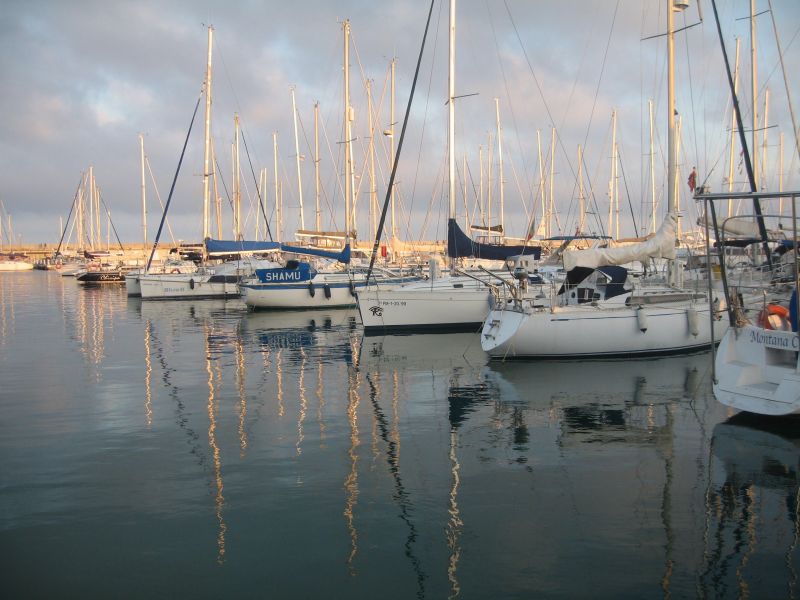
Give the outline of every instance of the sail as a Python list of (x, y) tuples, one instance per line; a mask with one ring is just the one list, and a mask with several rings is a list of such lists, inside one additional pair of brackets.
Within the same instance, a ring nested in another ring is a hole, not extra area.
[(471, 257), (492, 260), (504, 260), (510, 256), (529, 255), (538, 260), (541, 253), (541, 247), (537, 246), (522, 245), (510, 246), (478, 243), (474, 241), (462, 231), (455, 219), (450, 218), (448, 222), (448, 239), (447, 250), (448, 256), (452, 258)]
[(208, 239), (206, 242), (206, 249), (209, 255), (224, 255), (263, 252), (280, 250), (281, 244), (277, 242), (261, 241), (233, 240), (220, 240)]
[(571, 251), (565, 251), (563, 255), (564, 268), (568, 271), (576, 267), (586, 267), (595, 269), (601, 266), (623, 265), (635, 261), (644, 261), (650, 258), (663, 258), (672, 259), (676, 257), (675, 248), (677, 221), (677, 214), (669, 211), (657, 233), (647, 241), (627, 246), (612, 248), (595, 248)]

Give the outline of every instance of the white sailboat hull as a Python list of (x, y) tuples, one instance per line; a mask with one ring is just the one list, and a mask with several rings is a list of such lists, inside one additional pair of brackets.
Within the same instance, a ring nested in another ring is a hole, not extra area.
[(206, 274), (180, 274), (168, 275), (158, 274), (139, 277), (140, 292), (142, 299), (178, 299), (235, 298), (239, 297), (238, 276), (217, 276)]
[(33, 263), (25, 261), (19, 261), (14, 260), (10, 261), (0, 261), (0, 271), (22, 271), (33, 270)]
[(744, 411), (766, 415), (787, 415), (800, 413), (800, 373), (798, 369), (798, 354), (800, 343), (797, 332), (772, 330), (750, 324), (739, 327), (731, 327), (722, 338), (715, 361), (716, 382), (712, 388), (719, 403)]
[(431, 281), (423, 281), (399, 287), (393, 290), (371, 288), (358, 292), (358, 306), (365, 333), (377, 333), (391, 331), (478, 331), (490, 308), (490, 293), (488, 287), (467, 277), (445, 277)]
[[(677, 303), (673, 306), (659, 306), (629, 307), (621, 303), (613, 307), (570, 306), (530, 310), (526, 312), (514, 310), (494, 310), (490, 312), (483, 327), (481, 341), (483, 349), (493, 358), (550, 358), (599, 357), (671, 354), (709, 348), (712, 341), (708, 304), (692, 305), (688, 303)], [(719, 339), (727, 326), (727, 321), (715, 317), (713, 327), (715, 341)]]
[(356, 286), (364, 286), (364, 278), (351, 280), (346, 274), (317, 274), (311, 281), (296, 283), (286, 283), (266, 284), (254, 282), (242, 282), (239, 287), (242, 299), (248, 307), (255, 309), (291, 309), (351, 307), (356, 305), (355, 294)]
[[(298, 283), (267, 283), (244, 281), (239, 285), (241, 296), (246, 305), (255, 310), (265, 310), (274, 309), (278, 310), (297, 309), (354, 307), (357, 303), (356, 296), (366, 287), (366, 279), (364, 274), (330, 273), (317, 273), (312, 280)], [(381, 280), (381, 286), (395, 287), (414, 279), (407, 277), (388, 277)]]

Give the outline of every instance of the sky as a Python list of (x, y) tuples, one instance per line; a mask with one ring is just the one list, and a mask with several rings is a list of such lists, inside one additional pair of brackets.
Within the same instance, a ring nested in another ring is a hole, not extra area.
[[(189, 0), (93, 1), (5, 0), (0, 25), (0, 133), (3, 242), (58, 243), (65, 225), (73, 244), (76, 234), (68, 217), (83, 178), (91, 166), (102, 200), (101, 241), (143, 241), (140, 133), (146, 153), (145, 204), (148, 242), (155, 236), (175, 180), (162, 241), (199, 241), (202, 237), (203, 191), (203, 99), (188, 138), (187, 134), (205, 79), (208, 25), (214, 29), (211, 123), (222, 224), (211, 223), (211, 236), (232, 239), (234, 114), (240, 121), (239, 166), (244, 238), (265, 237), (264, 214), (276, 236), (275, 165), (284, 217), (281, 238), (290, 241), (300, 224), (301, 190), (304, 228), (315, 229), (318, 196), (321, 230), (343, 230), (343, 20), (351, 23), (350, 78), (358, 238), (368, 239), (375, 234), (370, 202), (384, 203), (390, 169), (389, 65), (395, 58), (395, 147), (399, 141), (429, 7), (428, 0), (301, 0), (296, 2)], [(456, 24), (456, 97), (457, 219), (504, 225), (509, 235), (523, 236), (539, 222), (552, 192), (557, 216), (551, 220), (551, 234), (571, 233), (579, 220), (579, 196), (585, 197), (585, 230), (604, 234), (609, 228), (609, 185), (612, 175), (612, 112), (616, 114), (617, 176), (622, 237), (645, 233), (655, 213), (663, 212), (666, 134), (666, 40), (666, 10), (665, 0), (458, 0)], [(447, 214), (447, 1), (436, 0), (397, 168), (394, 229), (401, 239), (444, 239)], [(692, 166), (713, 192), (727, 188), (730, 96), (710, 0), (676, 15), (676, 27), (694, 26), (676, 34), (676, 104), (681, 134), (679, 163), (684, 223), (694, 216), (685, 181)], [(763, 182), (768, 189), (800, 189), (800, 167), (768, 0), (756, 0), (759, 124), (764, 125), (765, 90), (769, 90)], [(721, 26), (731, 62), (740, 37), (740, 97), (748, 138), (751, 125), (749, 1), (717, 0)], [(771, 0), (788, 77), (800, 74), (800, 1)], [(320, 194), (315, 187), (314, 104), (318, 103)], [(800, 85), (790, 79), (787, 86), (796, 112), (800, 112)], [(734, 187), (741, 190), (746, 176), (737, 157), (734, 170)], [(367, 80), (372, 90), (372, 121), (367, 102)], [(259, 209), (257, 186), (266, 177)], [(298, 174), (295, 130), (301, 159)], [(650, 135), (650, 100), (654, 126)]]

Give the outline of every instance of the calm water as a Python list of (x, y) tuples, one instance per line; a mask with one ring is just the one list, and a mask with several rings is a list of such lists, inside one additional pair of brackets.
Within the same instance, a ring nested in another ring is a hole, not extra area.
[(644, 361), (488, 363), (475, 334), (362, 337), (355, 311), (248, 313), (240, 301), (148, 302), (126, 298), (124, 287), (82, 288), (74, 280), (46, 272), (0, 273), (0, 548), (3, 597), (274, 598), (598, 598), (723, 597), (783, 598), (799, 596), (798, 505), (799, 424), (740, 419), (710, 395), (708, 354)]

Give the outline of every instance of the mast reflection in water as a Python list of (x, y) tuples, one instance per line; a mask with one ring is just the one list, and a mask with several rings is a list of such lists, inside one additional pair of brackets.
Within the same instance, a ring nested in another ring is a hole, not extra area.
[(262, 597), (267, 589), (275, 597), (419, 598), (532, 597), (796, 597), (798, 554), (798, 437), (792, 428), (776, 429), (735, 416), (711, 397), (708, 354), (651, 360), (489, 363), (475, 334), (363, 337), (353, 310), (251, 314), (240, 301), (141, 302), (117, 288), (82, 289), (73, 280), (37, 270), (0, 280), (0, 367), (3, 383), (0, 435), (0, 542), (9, 597), (90, 596)]

